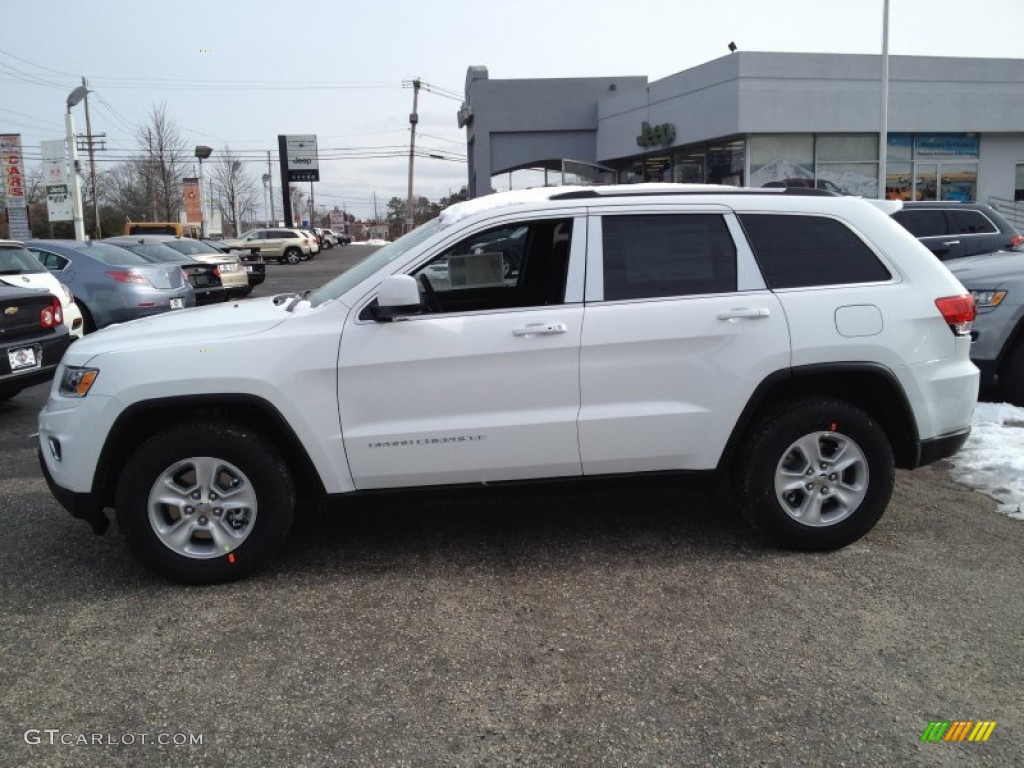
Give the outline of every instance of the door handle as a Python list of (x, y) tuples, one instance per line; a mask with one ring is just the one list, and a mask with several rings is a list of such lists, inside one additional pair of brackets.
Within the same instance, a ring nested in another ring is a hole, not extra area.
[(960, 240), (953, 240), (951, 241), (946, 241), (942, 243), (942, 245), (947, 247), (951, 246), (958, 245), (960, 244)]
[(718, 319), (731, 321), (731, 320), (748, 318), (753, 319), (765, 318), (770, 316), (770, 311), (766, 308), (734, 308), (718, 314)]
[(519, 337), (534, 335), (549, 335), (567, 333), (567, 326), (563, 323), (537, 323), (535, 324), (529, 324), (525, 327), (519, 328), (513, 330), (513, 335)]

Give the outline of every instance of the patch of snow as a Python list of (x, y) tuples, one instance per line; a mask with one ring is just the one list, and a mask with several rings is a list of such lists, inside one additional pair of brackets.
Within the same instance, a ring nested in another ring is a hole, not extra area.
[(1024, 409), (1004, 403), (978, 403), (975, 409), (970, 437), (963, 447), (951, 460), (954, 466), (952, 473), (954, 480), (988, 495), (1000, 503), (1000, 511), (1015, 519), (1024, 520)]

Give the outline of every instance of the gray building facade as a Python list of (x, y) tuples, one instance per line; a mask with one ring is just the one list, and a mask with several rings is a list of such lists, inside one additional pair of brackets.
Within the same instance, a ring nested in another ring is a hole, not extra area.
[[(738, 52), (653, 82), (642, 76), (559, 79), (492, 80), (483, 66), (469, 67), (459, 124), (467, 129), (470, 197), (490, 193), (493, 176), (525, 168), (548, 170), (550, 183), (670, 181), (738, 184), (743, 186), (786, 185), (813, 186), (872, 197), (879, 197), (879, 146), (882, 127), (882, 58), (876, 55)], [(884, 195), (889, 198), (1024, 201), (1024, 60), (890, 56)]]

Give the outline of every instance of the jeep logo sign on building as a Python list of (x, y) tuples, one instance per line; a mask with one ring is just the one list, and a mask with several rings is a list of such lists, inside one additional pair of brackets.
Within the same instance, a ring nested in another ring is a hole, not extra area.
[(319, 182), (319, 172), (317, 148), (317, 139), (315, 135), (296, 135), (290, 136), (278, 135), (279, 149), (284, 173), (288, 182)]
[(676, 133), (674, 124), (669, 123), (665, 123), (653, 126), (643, 121), (641, 134), (636, 139), (638, 147), (670, 146), (674, 141)]

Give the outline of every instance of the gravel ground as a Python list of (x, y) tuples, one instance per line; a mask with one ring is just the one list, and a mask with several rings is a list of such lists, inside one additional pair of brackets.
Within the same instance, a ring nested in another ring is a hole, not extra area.
[[(995, 513), (996, 503), (952, 482), (944, 465), (899, 475), (893, 503), (873, 533), (840, 552), (812, 555), (775, 550), (746, 528), (729, 509), (723, 494), (707, 494), (662, 481), (368, 498), (303, 510), (289, 543), (267, 571), (239, 584), (190, 589), (160, 581), (134, 562), (115, 530), (100, 538), (58, 508), (41, 478), (29, 439), (46, 387), (37, 387), (0, 406), (0, 731), (0, 766), (464, 766), (1019, 765), (1024, 750), (1021, 523)], [(921, 743), (919, 737), (930, 720), (998, 720), (987, 743)], [(337, 249), (299, 267), (315, 285), (354, 250)], [(272, 266), (266, 294), (289, 267)]]

